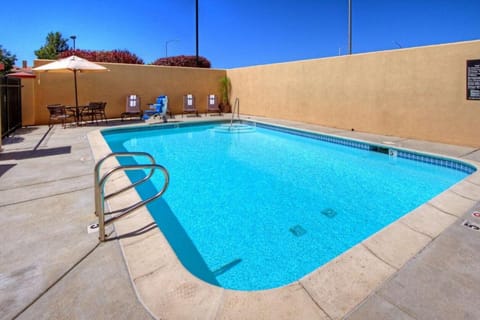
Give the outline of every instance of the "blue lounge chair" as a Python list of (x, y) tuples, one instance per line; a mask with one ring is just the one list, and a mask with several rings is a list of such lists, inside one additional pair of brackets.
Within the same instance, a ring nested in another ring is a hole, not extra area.
[(163, 120), (163, 122), (167, 122), (168, 102), (168, 97), (165, 95), (157, 96), (156, 103), (152, 104), (149, 104), (150, 109), (145, 111), (143, 115), (143, 120), (147, 120), (152, 117), (154, 118), (161, 117)]

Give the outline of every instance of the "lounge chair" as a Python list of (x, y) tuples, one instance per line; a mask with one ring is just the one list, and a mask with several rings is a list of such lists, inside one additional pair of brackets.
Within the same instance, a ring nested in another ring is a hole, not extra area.
[(131, 94), (133, 95), (128, 95), (126, 99), (126, 111), (121, 114), (121, 120), (122, 122), (125, 118), (138, 117), (140, 118), (138, 119), (142, 119), (142, 114), (140, 101), (140, 97), (137, 95)]
[(163, 122), (167, 122), (167, 118), (166, 116), (168, 112), (168, 98), (166, 95), (158, 96), (155, 103), (153, 104), (149, 104), (149, 110), (146, 110), (143, 115), (143, 120), (147, 120), (152, 117), (154, 118), (161, 117), (163, 120)]
[(195, 107), (195, 98), (192, 94), (188, 94), (183, 97), (183, 109), (182, 118), (184, 114), (188, 114), (195, 113), (196, 116), (200, 116), (199, 115), (196, 105)]
[(66, 123), (69, 118), (73, 118), (73, 114), (68, 114), (64, 105), (56, 104), (52, 105), (48, 105), (47, 108), (49, 112), (49, 127), (53, 126), (53, 122), (60, 121), (62, 124), (63, 128), (66, 128)]
[(218, 115), (222, 115), (222, 111), (219, 106), (217, 102), (217, 99), (216, 95), (212, 94), (209, 94), (207, 98), (207, 103), (206, 116), (209, 112), (212, 113), (218, 113)]

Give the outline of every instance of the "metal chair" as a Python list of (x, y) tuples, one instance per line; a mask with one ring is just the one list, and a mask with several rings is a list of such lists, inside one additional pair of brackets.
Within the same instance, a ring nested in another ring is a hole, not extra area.
[(49, 127), (53, 126), (54, 122), (56, 122), (60, 121), (62, 124), (63, 128), (66, 128), (66, 124), (67, 120), (73, 117), (73, 115), (67, 113), (64, 105), (56, 104), (52, 104), (54, 105), (48, 105), (47, 108), (49, 112)]
[(81, 121), (84, 121), (84, 118), (90, 118), (90, 121), (95, 123), (98, 124), (98, 119), (103, 120), (107, 123), (108, 123), (105, 112), (106, 102), (90, 102), (88, 106), (83, 107), (81, 111)]

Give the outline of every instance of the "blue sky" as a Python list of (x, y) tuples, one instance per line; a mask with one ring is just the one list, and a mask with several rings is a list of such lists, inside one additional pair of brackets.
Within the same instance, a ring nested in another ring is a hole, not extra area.
[[(35, 1), (27, 0), (9, 2), (9, 15), (3, 14), (0, 32), (0, 45), (17, 56), (17, 66), (25, 59), (31, 65), (35, 57), (33, 52), (43, 46), (47, 33), (58, 31), (66, 38), (77, 35), (76, 47), (81, 49), (98, 50), (127, 49), (149, 63), (166, 55), (166, 42), (168, 41), (168, 55), (195, 55), (195, 0), (129, 0)], [(213, 68), (230, 68), (332, 56), (348, 53), (348, 0), (279, 0), (275, 1), (247, 0), (199, 0), (199, 54), (210, 60)], [(353, 0), (353, 54), (375, 51), (480, 39), (480, 0)]]

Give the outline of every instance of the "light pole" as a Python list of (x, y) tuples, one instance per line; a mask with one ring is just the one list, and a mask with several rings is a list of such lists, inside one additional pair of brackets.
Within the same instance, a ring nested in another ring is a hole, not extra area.
[(199, 64), (199, 19), (198, 0), (196, 0), (196, 65), (198, 68)]
[(77, 36), (73, 35), (69, 37), (73, 40), (73, 49), (75, 53), (76, 50), (75, 43), (76, 37)]
[(350, 56), (352, 53), (352, 0), (348, 0), (348, 50)]
[(171, 39), (173, 40), (169, 40), (165, 42), (165, 57), (168, 57), (168, 44), (173, 42), (177, 42), (180, 40), (176, 39)]

